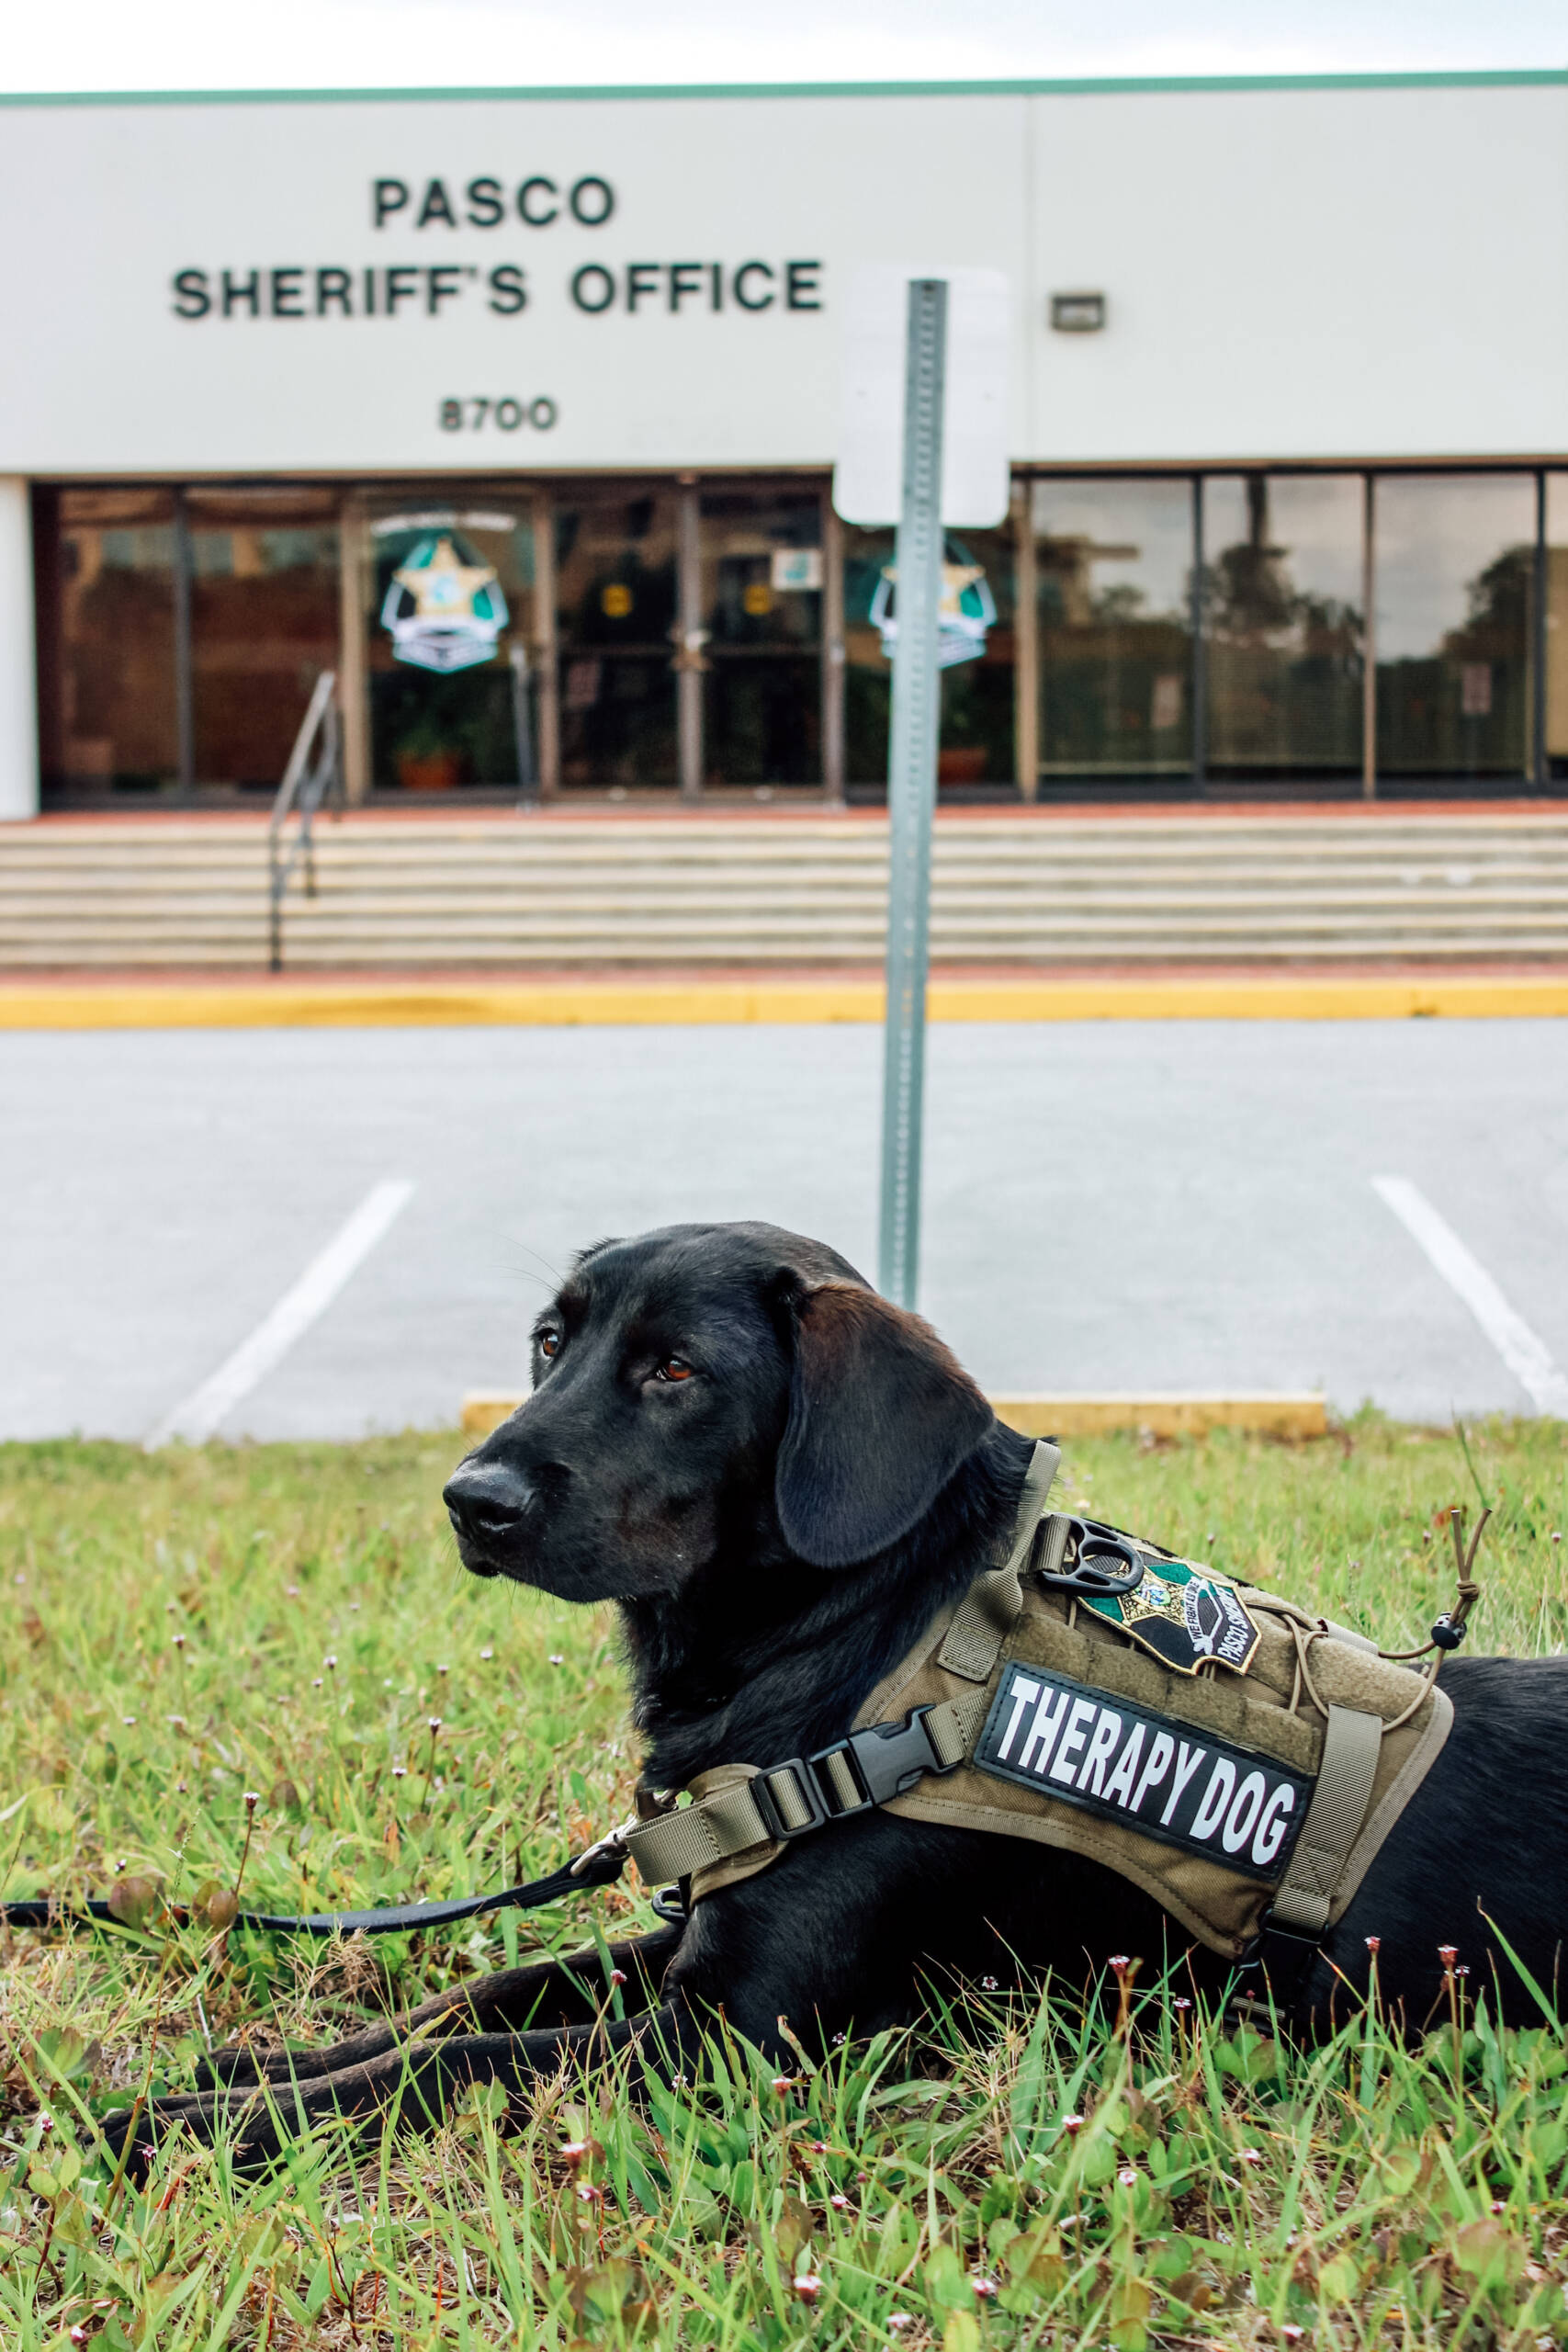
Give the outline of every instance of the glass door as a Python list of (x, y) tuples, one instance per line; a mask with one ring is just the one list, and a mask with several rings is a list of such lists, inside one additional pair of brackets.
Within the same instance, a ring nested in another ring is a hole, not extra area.
[(525, 741), (528, 706), (512, 651), (527, 641), (534, 574), (533, 514), (530, 497), (478, 490), (451, 501), (414, 496), (373, 501), (369, 514), (370, 624), (369, 687), (372, 784), (378, 792), (423, 797), (472, 789), (515, 790), (532, 767)]
[(1377, 763), (1382, 775), (1434, 779), (1523, 777), (1530, 763), (1530, 645), (1536, 559), (1535, 482), (1529, 475), (1382, 476), (1375, 483), (1374, 539), (1376, 571)]
[(1204, 481), (1204, 609), (1207, 713), (1204, 772), (1212, 779), (1358, 777), (1362, 767), (1363, 624), (1363, 481), (1359, 475), (1293, 476), (1213, 476)]
[(265, 487), (187, 491), (185, 508), (190, 571), (191, 680), (195, 784), (276, 792), (318, 676), (340, 665), (340, 602), (336, 492)]
[(817, 784), (821, 779), (821, 711), (822, 496), (817, 489), (758, 490), (738, 487), (704, 489), (700, 503), (701, 608), (708, 636), (705, 738), (705, 782), (714, 786)]
[[(1011, 787), (1014, 779), (1015, 566), (1012, 529), (1006, 524), (994, 529), (948, 529), (944, 540), (938, 638), (942, 693), (937, 780), (942, 789)], [(845, 774), (850, 785), (886, 789), (893, 652), (898, 625), (894, 531), (844, 526)]]
[(1192, 486), (1185, 480), (1036, 481), (1032, 498), (1038, 601), (1041, 780), (1189, 779), (1193, 763), (1191, 589), (1194, 545)]
[(39, 632), (46, 678), (39, 716), (44, 781), (51, 794), (88, 800), (102, 795), (170, 796), (177, 787), (179, 763), (176, 701), (174, 498), (165, 489), (89, 488), (40, 492), (34, 504), (39, 579), (53, 590), (40, 600)]
[(671, 636), (677, 607), (677, 506), (672, 487), (612, 483), (564, 485), (557, 493), (554, 507), (562, 786), (607, 786), (613, 791), (673, 786), (677, 781), (676, 690)]

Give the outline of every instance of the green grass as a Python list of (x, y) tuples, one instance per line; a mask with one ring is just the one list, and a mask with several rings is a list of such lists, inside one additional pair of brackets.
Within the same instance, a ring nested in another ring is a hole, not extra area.
[[(1568, 2332), (1568, 2042), (1553, 2024), (1501, 2035), (1479, 1998), (1405, 2046), (1369, 2010), (1310, 2052), (1230, 2029), (1142, 1982), (1121, 2031), (1115, 2008), (988, 2001), (982, 1987), (915, 2034), (845, 2050), (784, 2086), (739, 2043), (716, 2041), (705, 2075), (637, 2109), (615, 2070), (549, 2085), (525, 2117), (477, 2094), (438, 2135), (355, 2146), (323, 2134), (264, 2185), (235, 2180), (225, 2150), (165, 2149), (144, 2188), (114, 2179), (91, 2119), (145, 2087), (182, 2087), (199, 2052), (241, 2031), (305, 2041), (478, 1971), (645, 1921), (641, 1897), (620, 1888), (538, 1915), (341, 1948), (171, 1925), (163, 1905), (235, 1883), (251, 1790), (261, 1796), (243, 1885), (246, 1905), (293, 1910), (442, 1895), (542, 1871), (627, 1812), (635, 1768), (609, 1620), (462, 1577), (437, 1500), (457, 1439), (423, 1436), (360, 1444), (141, 1453), (104, 1443), (0, 1447), (0, 1887), (12, 1894), (128, 1886), (131, 1928), (6, 1939), (0, 1959), (0, 2345), (122, 2346), (524, 2345), (1083, 2346), (1559, 2343)], [(1228, 1439), (1169, 1447), (1084, 1441), (1067, 1457), (1080, 1504), (1408, 1646), (1451, 1596), (1451, 1556), (1435, 1514), (1472, 1495), (1455, 1439), (1362, 1419), (1338, 1438), (1295, 1449)], [(1532, 1654), (1563, 1646), (1568, 1603), (1559, 1531), (1568, 1528), (1562, 1428), (1495, 1426), (1472, 1438), (1477, 1475), (1499, 1510), (1483, 1555), (1476, 1646)]]

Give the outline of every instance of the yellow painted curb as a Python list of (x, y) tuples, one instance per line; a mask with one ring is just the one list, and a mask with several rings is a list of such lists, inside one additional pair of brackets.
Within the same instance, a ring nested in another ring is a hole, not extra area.
[[(883, 987), (873, 979), (617, 981), (309, 983), (0, 983), (0, 1030), (499, 1025), (529, 1026), (875, 1023), (883, 1019)], [(1113, 1020), (1337, 1020), (1425, 1017), (1513, 1018), (1568, 1016), (1568, 975), (1454, 976), (1428, 978), (1334, 977), (932, 981), (929, 1014), (938, 1023), (1020, 1023)]]
[(999, 1419), (1026, 1436), (1078, 1436), (1130, 1430), (1145, 1430), (1157, 1437), (1198, 1436), (1220, 1428), (1295, 1440), (1326, 1435), (1328, 1427), (1325, 1401), (1321, 1395), (1212, 1396), (1171, 1394), (1140, 1396), (1127, 1395), (993, 1397), (989, 1400)]
[[(1305, 1439), (1325, 1435), (1328, 1426), (1325, 1402), (1322, 1395), (1258, 1395), (1224, 1396), (1176, 1394), (1144, 1397), (1118, 1395), (993, 1397), (989, 1400), (999, 1419), (1027, 1436), (1078, 1436), (1134, 1430), (1158, 1437), (1198, 1436), (1221, 1428), (1282, 1438)], [(525, 1399), (518, 1393), (471, 1391), (462, 1399), (461, 1428), (472, 1437), (484, 1437), (512, 1415)]]

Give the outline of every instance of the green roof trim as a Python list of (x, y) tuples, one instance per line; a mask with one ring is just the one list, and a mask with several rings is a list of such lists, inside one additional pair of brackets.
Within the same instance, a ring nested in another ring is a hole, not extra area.
[(918, 97), (1141, 95), (1288, 91), (1568, 86), (1568, 67), (1559, 69), (1173, 77), (758, 84), (683, 84), (626, 85), (473, 86), (341, 89), (179, 90), (0, 93), (0, 107), (466, 102), (689, 99)]

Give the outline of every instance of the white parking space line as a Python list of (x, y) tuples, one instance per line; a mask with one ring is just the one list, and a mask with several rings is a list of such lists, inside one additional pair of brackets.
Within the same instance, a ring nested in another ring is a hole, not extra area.
[(1489, 1340), (1543, 1415), (1568, 1419), (1568, 1379), (1558, 1368), (1546, 1346), (1517, 1313), (1489, 1274), (1414, 1183), (1400, 1175), (1373, 1177), (1372, 1186), (1416, 1242), (1433, 1266), (1468, 1308)]
[(398, 1179), (377, 1183), (334, 1236), (263, 1320), (213, 1374), (162, 1420), (144, 1443), (151, 1453), (177, 1438), (197, 1445), (211, 1436), (227, 1416), (277, 1364), (331, 1304), (397, 1219), (416, 1189), (412, 1181)]

